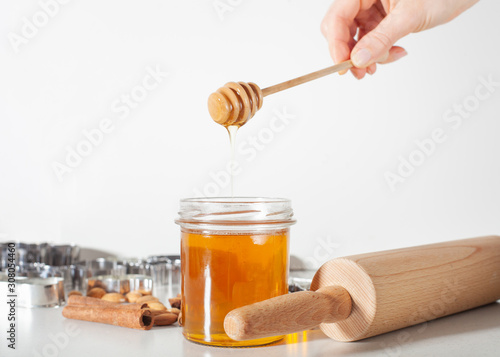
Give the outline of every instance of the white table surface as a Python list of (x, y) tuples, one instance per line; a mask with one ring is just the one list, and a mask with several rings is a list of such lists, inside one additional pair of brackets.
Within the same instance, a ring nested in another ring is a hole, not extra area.
[(234, 356), (255, 356), (256, 353), (263, 356), (386, 356), (390, 357), (403, 356), (500, 356), (500, 302), (430, 322), (361, 341), (349, 343), (332, 341), (319, 330), (315, 330), (287, 336), (285, 340), (277, 344), (265, 347), (237, 349), (208, 347), (186, 341), (181, 334), (181, 328), (177, 326), (156, 327), (149, 331), (143, 331), (89, 322), (64, 319), (61, 308), (18, 309), (17, 350), (13, 351), (6, 348), (6, 319), (2, 317), (0, 325), (0, 356), (45, 356), (69, 356), (73, 357), (86, 356), (135, 356), (201, 356), (205, 357)]

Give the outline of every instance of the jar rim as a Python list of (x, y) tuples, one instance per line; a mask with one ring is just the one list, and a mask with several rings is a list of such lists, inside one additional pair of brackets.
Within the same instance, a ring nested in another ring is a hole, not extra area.
[(236, 229), (236, 226), (256, 229), (260, 226), (272, 226), (286, 228), (296, 222), (293, 216), (293, 211), (291, 207), (291, 200), (282, 198), (270, 197), (217, 197), (213, 198), (186, 198), (180, 200), (180, 207), (179, 216), (174, 222), (188, 228), (200, 227), (226, 226), (226, 229)]
[(181, 203), (185, 202), (188, 203), (205, 203), (210, 204), (214, 203), (235, 204), (240, 204), (247, 203), (245, 204), (264, 203), (278, 203), (282, 202), (285, 203), (291, 203), (290, 199), (281, 198), (273, 197), (198, 197), (196, 198), (185, 198), (180, 200)]

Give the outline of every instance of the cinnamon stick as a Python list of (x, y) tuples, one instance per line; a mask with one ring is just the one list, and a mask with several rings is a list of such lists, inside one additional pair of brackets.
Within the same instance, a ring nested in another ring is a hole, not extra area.
[(147, 306), (147, 304), (122, 304), (117, 302), (113, 302), (100, 299), (101, 298), (96, 298), (84, 296), (79, 296), (73, 295), (68, 298), (67, 306), (72, 306), (95, 307), (103, 307), (123, 309), (139, 309), (143, 308)]
[(62, 312), (64, 317), (71, 319), (102, 323), (125, 327), (144, 330), (148, 330), (152, 328), (153, 324), (153, 318), (150, 310), (137, 308), (119, 308), (112, 306), (86, 306), (68, 305), (64, 307)]
[(110, 306), (119, 304), (119, 303), (103, 300), (99, 298), (84, 296), (79, 296), (73, 295), (68, 297), (68, 305), (73, 305), (94, 306)]
[(179, 297), (176, 297), (168, 299), (170, 304), (172, 308), (176, 308), (180, 309), (181, 307), (182, 299)]

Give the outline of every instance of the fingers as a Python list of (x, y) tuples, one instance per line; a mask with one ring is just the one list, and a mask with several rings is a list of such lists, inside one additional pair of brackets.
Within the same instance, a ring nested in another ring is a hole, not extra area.
[[(394, 62), (407, 55), (407, 53), (405, 49), (401, 47), (397, 46), (393, 46), (392, 48), (377, 61), (377, 63), (384, 64), (390, 63)], [(351, 68), (351, 71), (357, 79), (362, 79), (366, 74), (373, 75), (376, 71), (377, 67), (375, 62), (364, 68)]]
[(354, 67), (350, 69), (351, 73), (358, 79), (360, 79), (364, 78), (367, 72), (366, 69), (362, 68), (356, 68)]
[(349, 26), (345, 20), (341, 19), (329, 24), (327, 36), (330, 54), (332, 58), (335, 63), (339, 63), (346, 60), (350, 58), (351, 49), (355, 45), (350, 43), (354, 39), (350, 35), (350, 31)]
[(376, 63), (372, 64), (366, 68), (366, 72), (371, 75), (373, 75), (376, 71), (376, 64), (374, 64)]
[[(372, 6), (376, 1), (335, 0), (325, 16), (321, 26), (321, 31), (328, 41), (330, 54), (336, 64), (351, 58), (355, 66), (350, 70), (356, 78), (362, 79), (367, 73), (371, 75), (376, 72), (376, 63), (390, 63), (406, 55), (406, 51), (402, 47), (392, 46), (398, 39), (408, 34), (414, 30), (414, 16), (402, 6), (396, 6), (387, 16), (382, 7)], [(354, 38), (356, 34), (359, 26), (358, 43)], [(345, 70), (339, 74), (345, 74)]]
[(405, 49), (401, 47), (397, 46), (393, 46), (389, 51), (387, 58), (383, 61), (379, 61), (378, 63), (382, 63), (384, 64), (393, 62), (407, 55), (407, 53)]
[(360, 39), (352, 51), (351, 56), (354, 65), (359, 68), (365, 68), (376, 62), (389, 63), (402, 57), (407, 53), (401, 47), (393, 47), (393, 44), (402, 37), (414, 31), (415, 23), (415, 17), (402, 6), (396, 6), (376, 27)]
[[(360, 1), (344, 0), (335, 0), (325, 16), (322, 23), (321, 28), (323, 34), (328, 41), (330, 54), (335, 63), (339, 63), (350, 58), (351, 51), (356, 44), (354, 37), (358, 29), (355, 19), (360, 10)], [(365, 76), (367, 70), (360, 68), (351, 68), (351, 71), (356, 78), (360, 79)], [(344, 75), (348, 70), (338, 73)]]
[(330, 54), (335, 63), (338, 63), (346, 60), (350, 58), (351, 49), (350, 42), (354, 41), (354, 37), (356, 33), (357, 27), (354, 20), (360, 9), (360, 1), (344, 0), (335, 0), (329, 9), (322, 22), (321, 29), (329, 44)]

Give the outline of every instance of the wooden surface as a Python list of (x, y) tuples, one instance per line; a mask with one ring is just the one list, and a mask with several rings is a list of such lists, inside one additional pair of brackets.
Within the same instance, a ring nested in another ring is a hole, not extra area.
[[(327, 336), (340, 341), (354, 341), (381, 334), (494, 302), (500, 298), (500, 236), (489, 236), (394, 250), (351, 256), (332, 260), (324, 264), (315, 274), (311, 287), (312, 291), (324, 292), (327, 287), (340, 286), (346, 289), (352, 300), (352, 311), (346, 319), (333, 322), (322, 320), (320, 327)], [(313, 296), (306, 293), (295, 293), (276, 298), (279, 304), (272, 300), (258, 303), (238, 309), (241, 314), (231, 312), (226, 318), (232, 319), (227, 325), (229, 332), (240, 338), (245, 338), (246, 334), (256, 334), (255, 329), (260, 328), (261, 337), (270, 333), (280, 335), (286, 333), (291, 326), (308, 328), (327, 316), (326, 300), (315, 297), (316, 303), (307, 303)]]
[(311, 285), (311, 290), (316, 290), (325, 286), (338, 285), (343, 286), (349, 293), (353, 301), (352, 313), (346, 320), (335, 323), (325, 323), (319, 326), (329, 337), (342, 341), (354, 341), (441, 317), (490, 303), (500, 299), (500, 237), (490, 236), (388, 251), (351, 256), (330, 261), (323, 265), (316, 274)]
[(265, 301), (233, 310), (227, 315), (224, 321), (224, 330), (229, 337), (238, 341), (249, 340), (292, 333), (307, 330), (317, 326), (323, 322), (331, 323), (347, 318), (351, 311), (351, 299), (348, 293), (344, 288), (337, 286), (329, 286), (315, 291), (307, 291), (286, 295), (279, 296)]
[[(360, 343), (350, 343), (338, 342), (329, 338), (318, 329), (288, 335), (280, 342), (267, 346), (255, 348), (216, 348), (187, 341), (183, 336), (181, 327), (175, 325), (155, 328), (145, 331), (77, 320), (69, 320), (63, 317), (60, 308), (17, 308), (16, 325), (18, 339), (15, 351), (7, 347), (7, 341), (0, 343), (0, 356), (5, 357), (43, 356), (74, 357), (165, 357), (277, 357), (444, 357), (497, 357), (500, 350), (500, 301), (483, 307), (364, 340)], [(0, 304), (0, 316), (7, 316), (8, 304)], [(4, 292), (0, 283), (0, 296), (6, 296), (6, 284)], [(7, 329), (7, 325), (0, 323), (0, 327)]]

